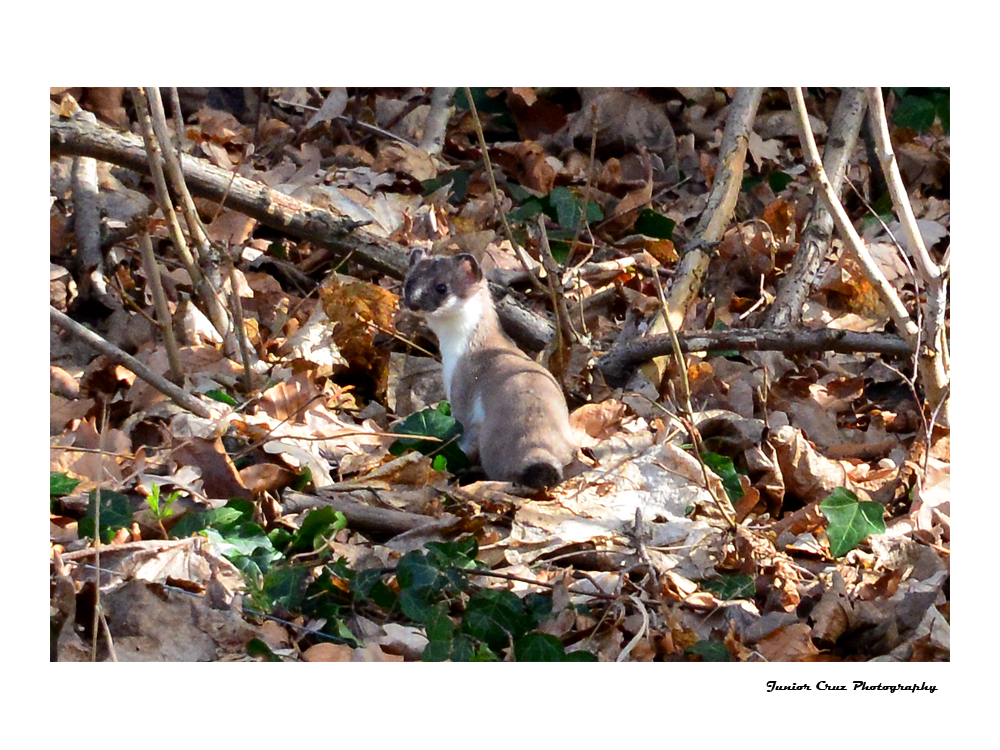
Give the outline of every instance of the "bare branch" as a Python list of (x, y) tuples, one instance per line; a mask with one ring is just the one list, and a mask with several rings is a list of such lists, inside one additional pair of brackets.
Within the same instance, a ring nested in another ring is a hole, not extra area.
[(453, 109), (451, 105), (456, 87), (435, 87), (431, 95), (430, 107), (420, 145), (423, 150), (432, 155), (439, 154), (442, 149), (448, 123)]
[[(335, 251), (341, 259), (350, 255), (358, 264), (397, 279), (405, 278), (408, 265), (408, 249), (392, 241), (366, 231), (356, 223), (325, 210), (214, 166), (201, 159), (184, 154), (181, 161), (185, 182), (193, 195), (219, 201), (226, 195), (227, 206), (258, 220), (266, 226)], [(150, 168), (142, 142), (137, 136), (118, 132), (104, 126), (51, 117), (50, 122), (50, 148), (53, 155), (88, 156), (119, 165), (143, 174), (150, 174)], [(526, 309), (503, 290), (492, 284), (493, 296), (498, 299), (497, 309), (506, 330), (521, 343), (534, 350), (542, 349), (555, 332), (550, 322)]]
[(61, 312), (50, 306), (50, 321), (106, 356), (109, 360), (126, 368), (161, 392), (183, 408), (199, 416), (207, 419), (213, 416), (208, 407), (201, 401), (153, 371), (149, 367)]
[(819, 196), (830, 212), (847, 249), (860, 266), (866, 278), (876, 290), (900, 333), (913, 350), (916, 345), (918, 330), (895, 291), (871, 256), (850, 220), (834, 190), (820, 160), (806, 110), (801, 88), (789, 89), (794, 111), (798, 118), (804, 158), (816, 184)]
[[(780, 351), (795, 353), (831, 351), (844, 353), (869, 352), (904, 357), (913, 354), (910, 347), (901, 337), (882, 333), (864, 333), (828, 328), (824, 329), (735, 329), (719, 331), (702, 331), (676, 332), (680, 346), (683, 352), (706, 351)], [(666, 333), (629, 341), (612, 349), (598, 359), (597, 366), (611, 385), (623, 385), (635, 368), (655, 357), (669, 355), (673, 350), (671, 337)]]
[(892, 149), (882, 95), (878, 86), (867, 89), (873, 134), (875, 139), (878, 158), (889, 189), (895, 211), (903, 228), (906, 240), (907, 250), (911, 253), (924, 280), (933, 281), (940, 277), (941, 271), (931, 258), (923, 241)]
[(172, 380), (178, 385), (182, 385), (184, 381), (184, 374), (182, 369), (178, 347), (166, 298), (158, 268), (154, 255), (148, 232), (144, 228), (139, 237), (139, 247), (148, 287), (152, 296), (159, 325), (164, 342), (172, 375)]
[[(767, 313), (767, 326), (777, 328), (795, 327), (801, 323), (802, 310), (811, 285), (824, 256), (828, 252), (834, 226), (832, 217), (822, 201), (815, 201), (809, 220), (787, 274), (779, 282), (777, 295)], [(824, 152), (823, 164), (836, 194), (840, 196), (847, 165), (855, 147), (865, 111), (865, 91), (860, 88), (844, 88), (832, 120)]]
[[(720, 241), (732, 217), (741, 185), (749, 137), (763, 88), (740, 88), (733, 99), (722, 140), (716, 177), (706, 210), (695, 231), (697, 238), (693, 247), (687, 250), (678, 265), (675, 278), (671, 285), (667, 300), (667, 314), (671, 316), (671, 325), (676, 330), (681, 330), (686, 311), (697, 297), (710, 262), (710, 255), (702, 246)], [(658, 359), (654, 361), (655, 370), (647, 368), (647, 372), (656, 383), (662, 378), (667, 360)], [(659, 313), (648, 330), (651, 335), (665, 333), (669, 328)]]

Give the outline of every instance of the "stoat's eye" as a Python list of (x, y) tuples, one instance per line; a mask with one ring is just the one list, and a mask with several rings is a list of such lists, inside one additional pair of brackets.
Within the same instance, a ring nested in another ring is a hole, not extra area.
[(447, 293), (448, 289), (447, 285), (443, 283), (439, 283), (435, 288), (435, 290), (438, 294), (442, 294), (442, 295)]

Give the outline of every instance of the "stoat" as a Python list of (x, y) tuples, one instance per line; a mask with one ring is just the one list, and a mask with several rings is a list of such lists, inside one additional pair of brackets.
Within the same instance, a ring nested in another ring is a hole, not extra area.
[(562, 481), (564, 468), (574, 457), (576, 448), (564, 395), (552, 374), (521, 351), (502, 330), (481, 266), (472, 255), (462, 254), (451, 257), (427, 257), (420, 248), (411, 252), (404, 290), (405, 306), (423, 315), (438, 339), (443, 363), (444, 384), (453, 415), (464, 427), (461, 448), (474, 460), (478, 459), (490, 479), (515, 482), (537, 489), (550, 487)]

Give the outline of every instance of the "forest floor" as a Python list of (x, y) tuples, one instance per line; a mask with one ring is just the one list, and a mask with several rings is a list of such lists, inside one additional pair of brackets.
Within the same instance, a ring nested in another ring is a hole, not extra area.
[[(53, 89), (52, 126), (65, 141), (51, 156), (51, 305), (163, 376), (171, 367), (155, 309), (161, 287), (176, 336), (184, 388), (201, 403), (199, 415), (59, 324), (52, 326), (50, 357), (52, 659), (64, 660), (482, 660), (945, 661), (950, 655), (950, 437), (922, 396), (913, 353), (750, 349), (726, 338), (715, 350), (686, 347), (682, 368), (671, 355), (630, 370), (622, 383), (601, 368), (601, 357), (635, 336), (663, 307), (709, 203), (733, 89), (472, 89), (490, 161), (484, 161), (477, 121), (460, 88), (437, 148), (429, 137), (430, 89), (182, 90), (184, 170), (209, 241), (236, 259), (217, 276), (225, 299), (238, 298), (249, 345), (250, 376), (238, 349), (219, 335), (158, 202), (141, 146), (98, 137), (138, 131), (132, 101), (123, 89)], [(538, 494), (475, 476), (452, 443), (433, 335), (398, 305), (407, 252), (473, 253), (527, 322), (513, 334), (558, 376), (586, 442), (565, 483)], [(800, 244), (814, 199), (785, 90), (764, 89), (735, 206), (678, 333), (761, 331)], [(918, 101), (893, 94), (892, 145), (924, 240), (937, 260), (949, 246), (949, 138), (940, 113), (920, 127), (893, 113)], [(894, 332), (889, 313), (839, 239), (832, 240), (808, 289), (796, 335), (822, 328), (864, 335)], [(874, 160), (861, 137), (846, 166), (843, 202), (859, 233), (912, 316), (924, 302), (887, 231), (893, 221)], [(809, 89), (807, 103), (820, 146), (840, 98), (837, 89)], [(84, 263), (85, 185), (96, 203), (100, 267)], [(220, 208), (211, 175), (238, 174)], [(564, 308), (563, 336), (542, 348), (553, 329), (552, 300)], [(179, 214), (177, 226), (194, 249), (198, 237)], [(328, 233), (324, 216), (351, 224)], [(263, 209), (252, 185), (272, 190)], [(419, 429), (429, 440), (399, 442)]]

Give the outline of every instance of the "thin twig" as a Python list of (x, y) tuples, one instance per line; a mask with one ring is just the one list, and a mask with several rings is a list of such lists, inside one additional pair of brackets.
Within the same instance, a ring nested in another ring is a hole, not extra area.
[[(165, 220), (176, 250), (196, 288), (202, 281), (202, 274), (182, 234), (167, 188), (162, 166), (161, 147), (156, 138), (153, 130), (148, 108), (141, 88), (129, 88), (136, 109), (140, 128), (146, 150), (150, 176), (153, 182), (157, 201)], [(219, 331), (220, 335), (225, 331)]]
[(253, 393), (253, 371), (252, 367), (253, 361), (247, 334), (242, 303), (239, 292), (235, 263), (227, 256), (225, 262), (229, 272), (230, 288), (229, 298), (231, 302), (235, 332), (243, 367), (243, 381), (244, 391), (248, 397)]
[(809, 121), (801, 88), (795, 87), (789, 90), (793, 111), (798, 120), (804, 160), (812, 175), (820, 197), (826, 205), (845, 244), (852, 256), (857, 262), (887, 308), (900, 334), (912, 348), (915, 343), (918, 330), (895, 291), (871, 256), (854, 227), (833, 188), (822, 164)]
[(113, 362), (126, 368), (168, 397), (181, 407), (199, 416), (207, 419), (212, 418), (212, 412), (204, 403), (153, 371), (146, 365), (50, 305), (50, 321), (70, 333), (101, 353)]
[(172, 380), (177, 386), (182, 386), (184, 382), (184, 374), (180, 358), (178, 346), (158, 267), (154, 255), (148, 231), (144, 227), (139, 237), (139, 246), (143, 265), (147, 280), (147, 286), (151, 293), (157, 317), (157, 324), (162, 335), (172, 376)]
[[(805, 299), (823, 259), (829, 249), (834, 225), (833, 220), (822, 201), (814, 201), (806, 226), (791, 264), (779, 281), (776, 296), (766, 314), (765, 325), (771, 328), (796, 328), (800, 326)], [(838, 195), (842, 195), (842, 186), (849, 159), (855, 148), (866, 108), (864, 90), (859, 88), (843, 88), (831, 122), (823, 154), (823, 163), (834, 189)]]
[[(84, 298), (95, 298), (114, 308), (114, 301), (108, 293), (101, 239), (101, 218), (99, 204), (99, 185), (96, 159), (81, 156), (73, 159), (71, 171), (71, 180), (73, 200), (73, 230), (77, 243), (77, 260), (80, 271), (81, 292)], [(77, 108), (73, 115), (75, 119), (93, 124), (97, 122), (94, 114)]]
[[(459, 572), (467, 573), (471, 577), (480, 576), (489, 577), (516, 582), (521, 582), (546, 588), (554, 589), (557, 584), (549, 582), (541, 581), (511, 574), (488, 570), (467, 570), (463, 569)], [(598, 586), (598, 591), (594, 592), (575, 591), (567, 586), (567, 591), (573, 594), (609, 600), (614, 600), (618, 597), (613, 594), (606, 594)], [(595, 583), (591, 580), (591, 584)]]
[(184, 181), (178, 152), (180, 148), (172, 148), (170, 136), (166, 121), (165, 111), (158, 87), (146, 87), (145, 91), (148, 100), (150, 120), (156, 139), (161, 145), (164, 167), (171, 186), (187, 225), (188, 231), (197, 246), (202, 261), (213, 260), (209, 238)]
[[(828, 351), (847, 353), (870, 352), (899, 357), (912, 357), (912, 347), (897, 335), (878, 332), (858, 332), (828, 328), (816, 329), (731, 329), (719, 331), (692, 331), (676, 333), (683, 352), (707, 351), (779, 351), (804, 353)], [(668, 333), (626, 341), (597, 358), (597, 366), (604, 374), (609, 383), (623, 385), (635, 368), (656, 357), (668, 356), (673, 350), (673, 342)]]
[[(357, 129), (366, 131), (372, 134), (381, 136), (401, 143), (416, 147), (416, 144), (412, 143), (408, 140), (396, 134), (372, 124), (357, 120), (351, 117), (343, 115), (337, 115), (331, 119), (337, 120)], [(274, 99), (273, 103), (277, 105), (317, 112), (320, 108), (309, 104), (299, 103), (281, 99)]]
[(96, 663), (97, 657), (97, 641), (99, 633), (99, 624), (103, 626), (111, 661), (117, 662), (113, 641), (102, 610), (101, 599), (100, 556), (102, 544), (100, 519), (102, 492), (102, 488), (104, 481), (104, 458), (107, 445), (107, 437), (109, 429), (110, 409), (109, 404), (106, 400), (103, 404), (101, 429), (99, 437), (99, 473), (95, 495), (94, 521), (95, 525), (94, 552), (95, 564), (98, 570), (95, 574), (95, 602), (92, 626), (91, 661)]
[[(680, 330), (687, 312), (700, 292), (703, 280), (711, 261), (711, 255), (708, 249), (721, 240), (732, 218), (740, 191), (750, 134), (763, 89), (759, 87), (740, 87), (733, 98), (719, 149), (718, 168), (706, 208), (699, 221), (694, 233), (695, 239), (685, 250), (677, 266), (667, 299), (667, 307), (663, 313), (658, 313), (646, 335), (665, 334), (667, 327), (661, 317), (669, 314), (674, 331)], [(666, 370), (666, 359), (656, 357), (644, 370), (654, 383), (659, 384)]]
[[(585, 225), (589, 226), (587, 222), (587, 215), (590, 199), (596, 152), (597, 137), (599, 128), (598, 119), (598, 110), (596, 104), (592, 106), (592, 134), (584, 197), (583, 206), (566, 260), (567, 264), (571, 264), (576, 250), (579, 244), (580, 236)], [(588, 260), (592, 252), (576, 265), (577, 268)], [(593, 242), (593, 234), (590, 238)]]
[[(230, 285), (229, 299), (231, 307), (228, 316), (222, 309), (222, 294), (211, 294), (207, 300), (213, 322), (232, 324), (231, 328), (218, 331), (227, 338), (227, 347), (230, 351), (234, 348), (229, 338), (230, 330), (236, 339), (235, 348), (239, 353), (244, 370), (243, 374), (246, 393), (252, 392), (252, 370), (253, 364), (242, 313), (242, 305), (239, 299), (232, 261), (213, 245), (202, 222), (186, 184), (180, 162), (181, 150), (167, 147), (163, 150), (164, 164), (173, 190), (185, 218), (189, 233), (198, 247), (200, 259), (209, 266), (209, 284), (214, 289), (222, 289), (224, 284), (220, 273), (228, 266)], [(157, 140), (166, 144), (170, 143), (165, 114), (158, 87), (147, 87), (147, 92), (150, 108), (151, 123)], [(216, 217), (222, 211), (223, 201), (217, 207)]]
[(923, 278), (930, 282), (939, 278), (942, 271), (931, 258), (924, 243), (898, 168), (891, 144), (884, 104), (880, 89), (875, 87), (867, 89), (873, 132), (880, 164), (888, 186), (894, 208), (905, 233), (909, 250), (913, 255)]
[(549, 289), (548, 293), (557, 321), (555, 345), (557, 351), (561, 351), (563, 344), (566, 340), (579, 341), (580, 337), (572, 325), (566, 304), (564, 291), (561, 287), (561, 275), (551, 250), (545, 226), (545, 214), (539, 214), (537, 223), (540, 235), (540, 257), (549, 279)]
[(463, 87), (470, 109), (483, 157), (487, 176), (491, 189), (495, 208), (500, 217), (505, 235), (527, 274), (529, 279), (538, 291), (548, 296), (548, 292), (546, 288), (535, 275), (531, 268), (530, 260), (522, 247), (515, 241), (502, 204), (502, 196), (496, 184), (481, 122), (469, 87)]
[(695, 455), (701, 466), (705, 483), (705, 488), (710, 494), (720, 512), (734, 530), (737, 526), (737, 522), (729, 514), (709, 477), (707, 465), (704, 460), (700, 434), (694, 423), (693, 408), (691, 402), (691, 396), (690, 385), (688, 380), (686, 362), (680, 348), (680, 344), (666, 309), (667, 302), (657, 274), (653, 274), (653, 278), (661, 304), (664, 308), (663, 316), (673, 343), (673, 354), (682, 387), (683, 402), (682, 409), (683, 423), (691, 436)]
[(906, 238), (909, 252), (914, 259), (924, 283), (927, 313), (918, 327), (923, 333), (923, 346), (919, 341), (915, 347), (919, 372), (928, 401), (943, 404), (943, 422), (950, 423), (946, 393), (950, 391), (949, 385), (950, 375), (948, 343), (945, 331), (945, 323), (947, 304), (947, 280), (945, 268), (937, 265), (931, 258), (924, 243), (892, 149), (887, 120), (880, 89), (876, 87), (867, 90), (877, 156), (891, 196), (896, 214)]

